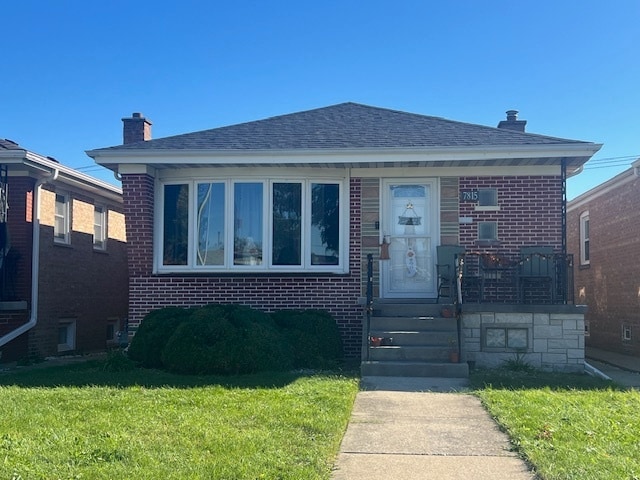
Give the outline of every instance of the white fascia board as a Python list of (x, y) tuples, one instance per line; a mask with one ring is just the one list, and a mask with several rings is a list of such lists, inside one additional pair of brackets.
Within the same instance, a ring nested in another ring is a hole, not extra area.
[(600, 144), (580, 143), (568, 144), (477, 147), (440, 147), (417, 149), (375, 149), (365, 150), (361, 149), (283, 150), (245, 151), (207, 150), (126, 150), (95, 150), (86, 152), (99, 164), (172, 164), (178, 159), (194, 164), (235, 164), (276, 163), (281, 164), (348, 163), (395, 162), (425, 161), (436, 162), (487, 160), (521, 158), (525, 159), (538, 158), (585, 157), (589, 158), (601, 148)]
[(374, 168), (359, 168), (351, 170), (351, 176), (365, 178), (396, 177), (415, 177), (419, 176), (428, 177), (461, 177), (476, 176), (480, 177), (497, 176), (557, 176), (561, 175), (561, 169), (559, 165), (543, 165), (539, 166), (531, 165), (525, 166), (469, 166), (447, 167), (402, 167)]
[[(85, 191), (89, 191), (121, 202), (122, 191), (119, 187), (90, 176), (35, 153), (25, 150), (14, 150), (6, 152), (0, 152), (0, 163), (15, 165), (17, 167), (12, 169), (9, 176), (16, 176), (20, 174), (31, 176), (35, 178), (48, 178), (53, 172), (58, 171), (57, 182), (70, 185), (74, 185)], [(5, 153), (12, 153), (10, 156)]]

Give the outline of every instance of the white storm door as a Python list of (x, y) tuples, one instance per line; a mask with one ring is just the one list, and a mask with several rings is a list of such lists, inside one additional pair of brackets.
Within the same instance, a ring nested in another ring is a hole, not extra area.
[(382, 202), (384, 222), (382, 228), (384, 237), (389, 244), (389, 259), (381, 261), (382, 296), (386, 298), (433, 298), (437, 296), (436, 288), (434, 251), (439, 230), (438, 226), (437, 183), (435, 179), (408, 180), (383, 180), (383, 195)]

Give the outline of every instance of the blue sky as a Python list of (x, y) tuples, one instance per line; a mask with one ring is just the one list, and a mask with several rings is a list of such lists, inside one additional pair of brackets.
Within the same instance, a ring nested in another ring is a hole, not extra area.
[(350, 101), (496, 127), (508, 109), (518, 109), (530, 132), (605, 144), (583, 173), (567, 182), (569, 199), (626, 169), (640, 154), (640, 2), (636, 0), (439, 1), (228, 1), (133, 1), (21, 0), (2, 5), (3, 26), (0, 30), (2, 108), (0, 112), (0, 136), (99, 178), (115, 183), (112, 174), (96, 167), (83, 151), (122, 143), (122, 118), (139, 111), (152, 120), (154, 138), (248, 121)]

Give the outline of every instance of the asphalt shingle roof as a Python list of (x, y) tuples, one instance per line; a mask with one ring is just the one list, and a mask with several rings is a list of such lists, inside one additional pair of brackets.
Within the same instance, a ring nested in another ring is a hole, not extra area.
[(230, 151), (275, 150), (358, 149), (458, 147), (547, 145), (575, 143), (590, 143), (454, 121), (441, 118), (375, 107), (354, 103), (344, 103), (336, 105), (207, 130), (112, 147), (99, 150), (207, 150)]

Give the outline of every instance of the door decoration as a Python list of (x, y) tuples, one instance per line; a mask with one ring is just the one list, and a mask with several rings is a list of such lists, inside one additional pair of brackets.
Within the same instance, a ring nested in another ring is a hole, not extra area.
[(409, 245), (406, 255), (405, 261), (407, 269), (407, 276), (412, 277), (416, 275), (417, 271), (417, 266), (416, 255), (412, 247)]
[(421, 225), (421, 217), (416, 214), (413, 203), (409, 201), (406, 206), (405, 210), (401, 216), (399, 216), (398, 224), (401, 225), (412, 226), (416, 226)]
[(389, 248), (389, 243), (387, 240), (387, 236), (383, 236), (383, 241), (380, 245), (381, 249), (380, 250), (380, 260), (388, 260), (390, 259)]

